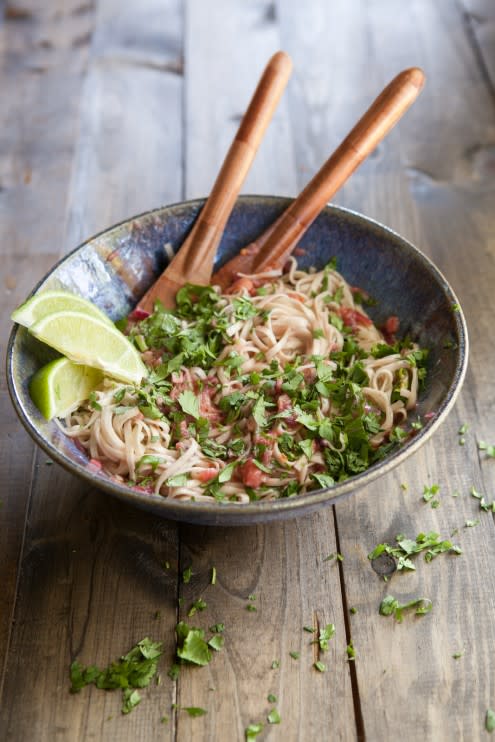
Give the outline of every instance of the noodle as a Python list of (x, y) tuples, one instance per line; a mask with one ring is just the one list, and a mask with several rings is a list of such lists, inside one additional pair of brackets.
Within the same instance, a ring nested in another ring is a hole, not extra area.
[(136, 388), (106, 378), (93, 396), (66, 415), (63, 432), (79, 441), (91, 458), (115, 479), (141, 491), (183, 500), (244, 502), (288, 497), (330, 485), (367, 469), (412, 433), (401, 427), (416, 404), (419, 386), (424, 376), (426, 352), (406, 340), (397, 342), (374, 325), (362, 307), (363, 297), (330, 265), (318, 272), (302, 272), (291, 259), (289, 272), (274, 271), (254, 276), (241, 276), (230, 294), (221, 294), (212, 287), (185, 286), (177, 295), (177, 311), (172, 313), (159, 306), (150, 317), (131, 327), (128, 332), (150, 370), (149, 378)]

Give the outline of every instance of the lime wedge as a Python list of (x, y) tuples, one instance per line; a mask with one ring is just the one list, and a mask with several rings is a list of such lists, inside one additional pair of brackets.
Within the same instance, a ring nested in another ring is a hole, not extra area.
[(39, 320), (50, 314), (62, 311), (75, 311), (84, 313), (97, 318), (109, 324), (113, 324), (107, 316), (91, 302), (77, 295), (67, 291), (61, 290), (47, 290), (35, 295), (21, 305), (12, 313), (11, 318), (16, 323), (29, 327)]
[(103, 374), (100, 370), (76, 364), (66, 358), (59, 358), (47, 364), (37, 371), (31, 380), (29, 387), (31, 398), (42, 414), (47, 420), (64, 415), (74, 405), (88, 398), (89, 394), (100, 384), (103, 378)]
[(81, 312), (71, 311), (61, 311), (47, 316), (34, 323), (29, 329), (34, 336), (60, 352), (74, 362), (100, 369), (109, 376), (127, 383), (139, 384), (148, 373), (137, 350), (124, 335), (111, 324)]

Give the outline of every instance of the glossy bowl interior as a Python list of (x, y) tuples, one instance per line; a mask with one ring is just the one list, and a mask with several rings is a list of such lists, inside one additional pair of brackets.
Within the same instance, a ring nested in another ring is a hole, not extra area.
[[(391, 230), (359, 214), (330, 205), (320, 215), (299, 244), (306, 252), (297, 260), (302, 268), (323, 267), (333, 256), (337, 257), (338, 269), (350, 283), (366, 290), (378, 301), (368, 311), (378, 325), (393, 313), (400, 317), (400, 336), (408, 335), (430, 350), (427, 381), (418, 403), (417, 414), (434, 413), (424, 428), (400, 448), (366, 471), (328, 489), (314, 491), (307, 495), (267, 502), (253, 502), (248, 504), (184, 502), (138, 492), (117, 483), (103, 473), (92, 470), (84, 453), (54, 423), (45, 421), (31, 401), (28, 390), (29, 379), (38, 368), (53, 356), (51, 351), (33, 338), (23, 327), (14, 327), (10, 338), (7, 359), (8, 386), (16, 410), (27, 431), (49, 456), (93, 487), (166, 518), (204, 524), (241, 525), (301, 515), (354, 491), (387, 472), (417, 450), (437, 429), (453, 405), (465, 375), (468, 352), (467, 331), (462, 311), (452, 309), (459, 303), (450, 286), (435, 266), (416, 248)], [(170, 243), (175, 250), (181, 245), (203, 202), (198, 200), (176, 204), (145, 213), (109, 229), (84, 243), (60, 261), (32, 292), (61, 287), (74, 292), (94, 302), (114, 320), (126, 315), (165, 267), (167, 260), (164, 245)], [(217, 267), (263, 231), (288, 205), (289, 199), (260, 196), (246, 196), (239, 199), (231, 217), (217, 255)]]

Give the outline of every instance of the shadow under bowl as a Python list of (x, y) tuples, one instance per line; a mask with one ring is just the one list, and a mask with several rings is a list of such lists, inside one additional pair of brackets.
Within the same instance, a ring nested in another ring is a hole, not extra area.
[[(53, 357), (52, 351), (32, 337), (24, 327), (15, 326), (10, 337), (7, 358), (7, 381), (12, 401), (22, 423), (38, 445), (55, 461), (96, 488), (164, 518), (205, 525), (243, 525), (303, 515), (323, 505), (327, 505), (380, 477), (402, 462), (428, 440), (446, 418), (460, 390), (467, 368), (468, 344), (466, 324), (454, 293), (446, 280), (432, 262), (410, 243), (386, 227), (357, 213), (334, 206), (327, 206), (298, 245), (305, 251), (297, 260), (301, 268), (322, 268), (333, 256), (337, 258), (338, 269), (350, 284), (365, 290), (378, 301), (368, 312), (378, 326), (391, 315), (399, 316), (401, 337), (408, 335), (429, 351), (426, 385), (420, 394), (416, 414), (428, 420), (424, 427), (398, 449), (364, 472), (326, 489), (315, 490), (308, 494), (266, 502), (259, 501), (245, 504), (180, 501), (138, 492), (116, 482), (103, 472), (94, 470), (74, 441), (66, 436), (53, 421), (47, 423), (31, 401), (28, 389), (29, 380), (38, 368)], [(115, 321), (128, 314), (167, 265), (166, 243), (178, 250), (205, 201), (195, 200), (163, 207), (127, 220), (86, 241), (56, 264), (32, 293), (62, 287), (95, 303)], [(289, 199), (267, 196), (246, 196), (239, 199), (230, 218), (216, 257), (216, 268), (265, 230), (290, 203)]]

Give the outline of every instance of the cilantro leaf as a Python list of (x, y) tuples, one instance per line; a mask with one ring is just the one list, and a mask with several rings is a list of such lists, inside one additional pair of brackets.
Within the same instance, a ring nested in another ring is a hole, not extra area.
[(211, 659), (211, 653), (204, 638), (204, 631), (198, 628), (190, 627), (183, 622), (179, 622), (176, 628), (178, 642), (177, 647), (177, 656), (181, 659), (194, 664), (202, 666), (207, 665)]
[(204, 709), (200, 707), (181, 707), (181, 710), (186, 711), (190, 717), (194, 717), (192, 718), (203, 716), (207, 714), (207, 710)]
[(223, 636), (218, 634), (215, 634), (208, 642), (208, 646), (215, 650), (215, 651), (219, 651), (223, 648), (225, 640)]
[(77, 661), (73, 662), (70, 668), (71, 692), (78, 692), (87, 685), (95, 684), (97, 688), (109, 690), (121, 688), (123, 692), (122, 705), (122, 713), (127, 714), (141, 701), (140, 693), (135, 689), (146, 687), (156, 674), (158, 660), (162, 653), (162, 642), (154, 642), (148, 638), (144, 638), (125, 655), (102, 670), (93, 665), (85, 668)]
[(186, 390), (181, 393), (178, 398), (178, 402), (182, 409), (185, 413), (190, 415), (197, 420), (200, 416), (199, 409), (199, 400), (193, 392), (189, 390)]
[(263, 723), (253, 723), (248, 726), (245, 730), (245, 738), (246, 742), (253, 740), (263, 731)]
[(259, 427), (264, 427), (266, 424), (266, 417), (265, 412), (266, 404), (263, 395), (260, 395), (257, 399), (253, 407), (252, 411), (252, 415), (256, 422)]
[(393, 615), (398, 623), (402, 623), (404, 611), (412, 608), (416, 608), (415, 613), (417, 615), (424, 615), (432, 610), (432, 601), (426, 598), (420, 598), (412, 600), (404, 604), (400, 604), (398, 600), (391, 595), (387, 595), (381, 602), (379, 610), (380, 615), (386, 616)]
[(323, 629), (320, 629), (318, 640), (319, 646), (322, 651), (326, 651), (328, 648), (330, 639), (335, 635), (335, 625), (332, 623), (326, 625)]
[(134, 689), (130, 688), (125, 688), (123, 692), (123, 696), (122, 713), (127, 714), (140, 703), (141, 697), (138, 691)]
[(267, 717), (267, 720), (269, 724), (278, 724), (281, 722), (281, 718), (279, 713), (274, 707), (269, 713)]

